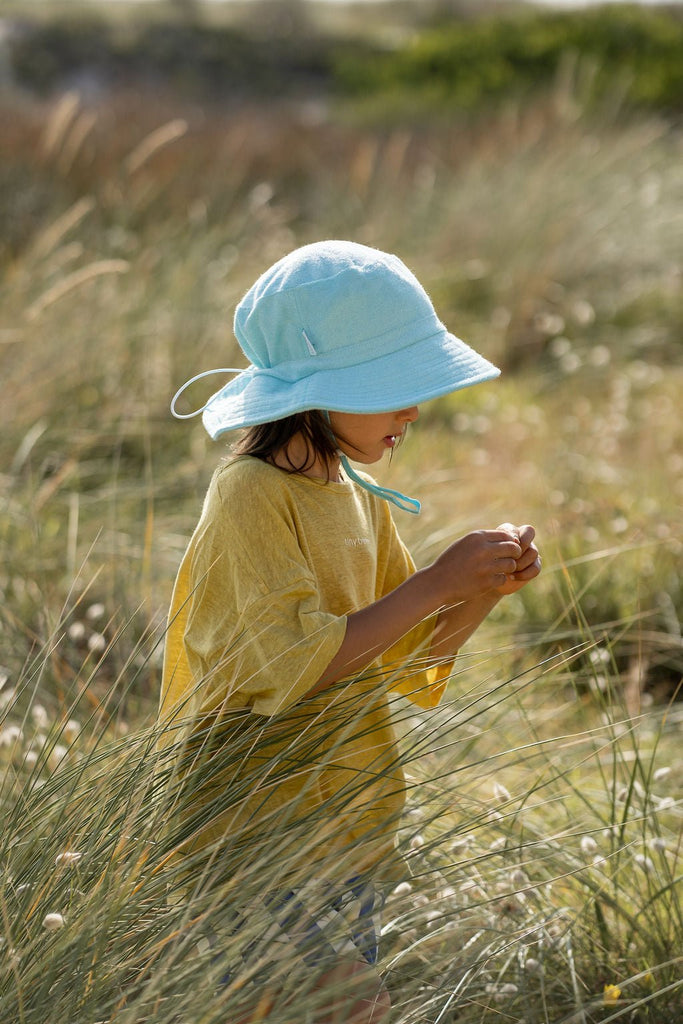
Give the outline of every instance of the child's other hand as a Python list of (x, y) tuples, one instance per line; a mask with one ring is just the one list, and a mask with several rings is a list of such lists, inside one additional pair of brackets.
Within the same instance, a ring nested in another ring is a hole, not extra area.
[(531, 525), (525, 525), (517, 527), (509, 523), (505, 523), (498, 528), (500, 531), (508, 533), (511, 539), (517, 540), (522, 550), (521, 554), (516, 560), (516, 569), (512, 574), (508, 574), (506, 581), (494, 589), (501, 595), (507, 595), (517, 592), (531, 580), (537, 577), (541, 570), (541, 559), (537, 548), (534, 543), (535, 531)]

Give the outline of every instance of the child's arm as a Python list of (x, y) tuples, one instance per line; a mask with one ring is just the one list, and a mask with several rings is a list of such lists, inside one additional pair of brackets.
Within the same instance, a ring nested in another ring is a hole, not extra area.
[[(394, 590), (369, 606), (348, 616), (345, 636), (341, 646), (310, 694), (318, 693), (333, 683), (364, 668), (423, 619), (439, 611), (438, 635), (430, 652), (437, 659), (452, 655), (488, 613), (513, 580), (521, 586), (527, 579), (516, 581), (520, 572), (529, 578), (536, 574), (528, 564), (520, 565), (532, 556), (537, 560), (537, 553), (531, 543), (534, 531), (527, 527), (513, 533), (507, 525), (503, 529), (471, 533), (453, 544), (429, 566), (417, 572)], [(522, 530), (532, 530), (525, 548), (521, 538)]]

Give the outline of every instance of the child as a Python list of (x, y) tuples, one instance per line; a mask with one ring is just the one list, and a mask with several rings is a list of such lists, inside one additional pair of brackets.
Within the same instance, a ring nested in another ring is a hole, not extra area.
[[(160, 711), (167, 736), (184, 740), (182, 759), (195, 769), (183, 849), (208, 879), (236, 882), (235, 849), (245, 861), (264, 864), (263, 893), (243, 907), (235, 896), (235, 929), (258, 918), (270, 944), (260, 958), (283, 950), (316, 974), (315, 991), (322, 994), (317, 1020), (381, 1021), (388, 1017), (389, 997), (376, 973), (378, 882), (398, 877), (395, 838), (405, 787), (386, 692), (398, 691), (426, 709), (439, 703), (456, 652), (501, 598), (520, 589), (541, 571), (532, 527), (508, 525), (471, 533), (449, 546), (431, 565), (417, 571), (395, 528), (389, 505), (417, 513), (420, 503), (355, 472), (347, 459), (369, 466), (396, 447), (424, 401), (496, 377), (500, 371), (446, 330), (418, 281), (398, 258), (356, 243), (331, 241), (307, 245), (284, 257), (261, 276), (236, 307), (234, 333), (251, 364), (235, 376), (200, 409), (210, 437), (246, 427), (230, 458), (213, 475), (200, 519), (178, 572), (169, 618)], [(286, 861), (263, 855), (266, 838), (288, 850)], [(298, 858), (282, 836), (306, 841)]]

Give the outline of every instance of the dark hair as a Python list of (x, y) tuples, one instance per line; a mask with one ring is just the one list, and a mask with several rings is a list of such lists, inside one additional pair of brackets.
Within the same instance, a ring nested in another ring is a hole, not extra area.
[(301, 464), (294, 464), (287, 454), (288, 467), (282, 467), (286, 472), (302, 473), (310, 468), (318, 456), (328, 468), (335, 457), (338, 447), (335, 438), (322, 412), (315, 410), (307, 410), (280, 419), (249, 427), (233, 447), (233, 454), (238, 455), (248, 455), (270, 462), (278, 452), (285, 449), (292, 438), (300, 433), (306, 444), (306, 456)]

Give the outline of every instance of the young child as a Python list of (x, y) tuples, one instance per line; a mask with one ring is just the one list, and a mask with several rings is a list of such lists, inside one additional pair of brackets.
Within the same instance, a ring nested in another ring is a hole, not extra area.
[[(239, 889), (236, 849), (245, 863), (263, 865), (263, 891), (243, 907), (235, 894), (235, 929), (256, 919), (269, 944), (259, 957), (286, 953), (316, 974), (314, 990), (322, 995), (316, 1020), (379, 1021), (387, 1018), (390, 999), (375, 971), (380, 882), (397, 878), (396, 831), (404, 801), (405, 784), (390, 715), (388, 691), (397, 691), (425, 709), (438, 704), (457, 651), (501, 598), (536, 578), (541, 566), (532, 526), (504, 526), (467, 534), (418, 572), (399, 537), (389, 505), (417, 513), (417, 500), (379, 486), (348, 463), (374, 464), (399, 443), (422, 402), (498, 376), (496, 368), (445, 329), (418, 280), (397, 257), (352, 242), (326, 241), (295, 249), (263, 274), (237, 305), (234, 331), (250, 365), (228, 381), (200, 411), (210, 437), (247, 428), (210, 482), (201, 517), (178, 572), (169, 617), (159, 718), (169, 742), (176, 742), (193, 781), (183, 848), (196, 870)], [(265, 853), (277, 836), (282, 856)]]

